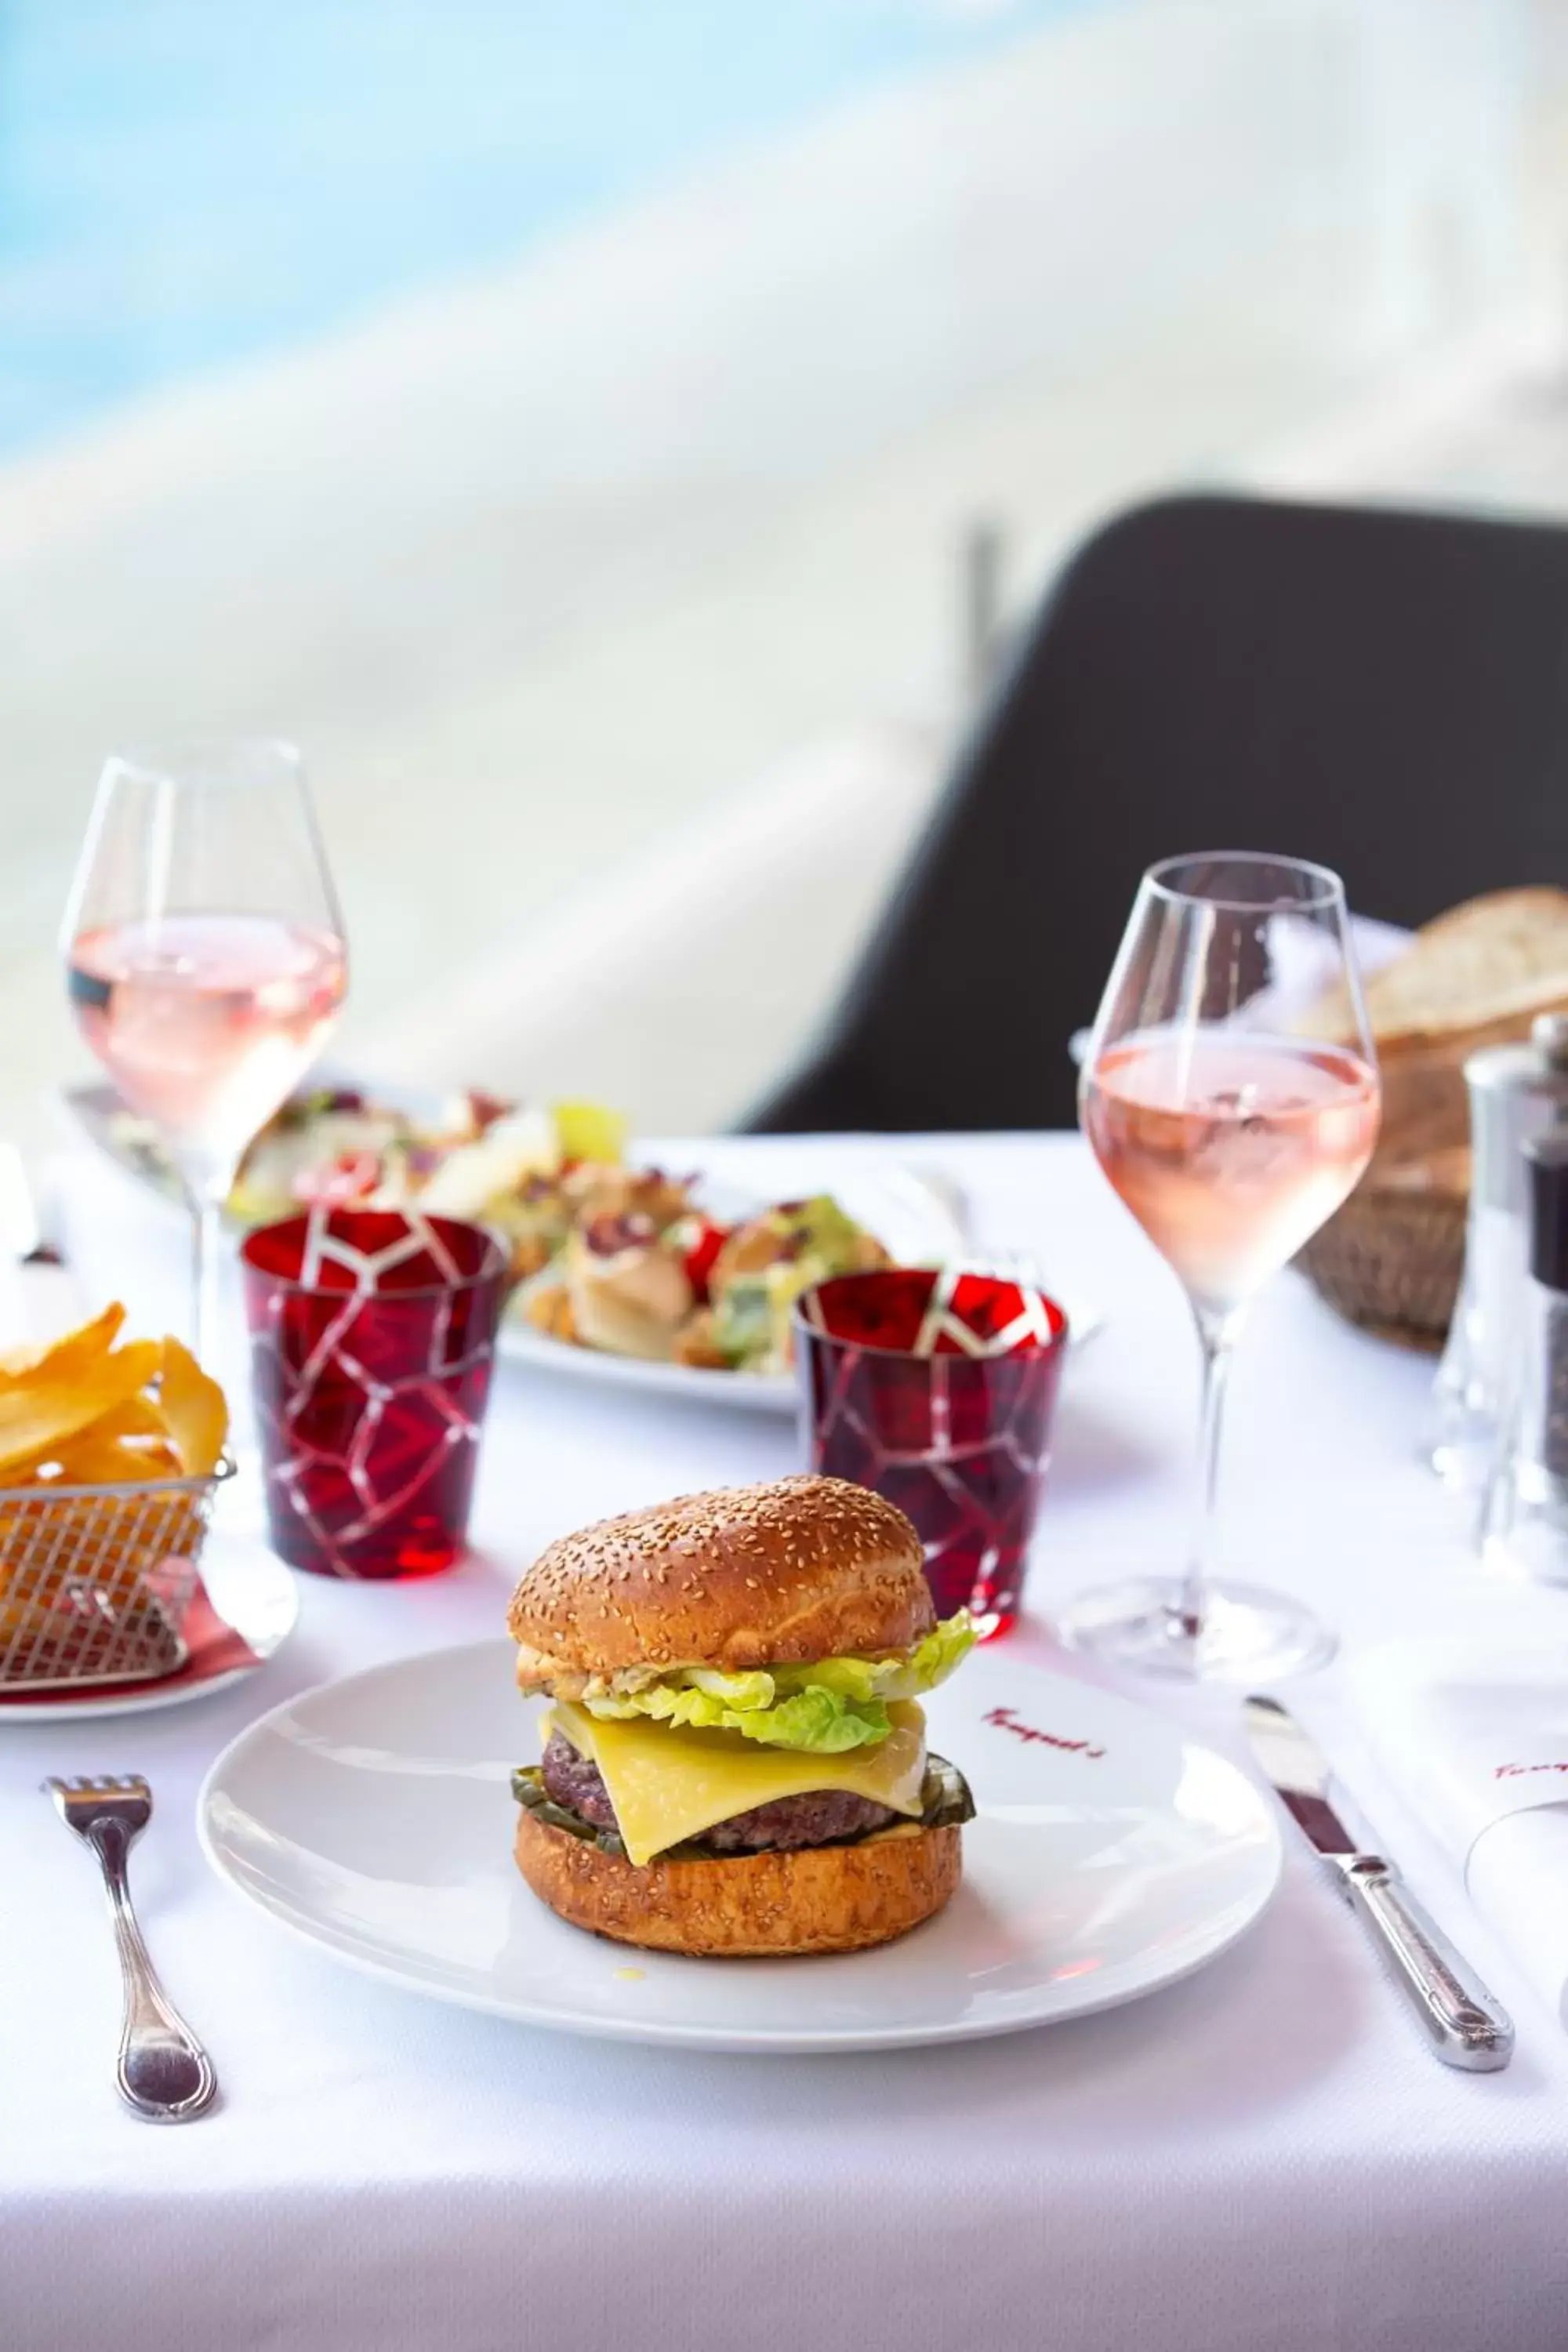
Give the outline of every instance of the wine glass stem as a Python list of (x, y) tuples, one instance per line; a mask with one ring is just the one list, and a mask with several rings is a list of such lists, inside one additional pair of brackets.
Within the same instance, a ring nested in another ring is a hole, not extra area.
[(1185, 1643), (1196, 1644), (1205, 1630), (1215, 1551), (1216, 1506), (1221, 1429), (1229, 1364), (1242, 1318), (1238, 1310), (1222, 1313), (1194, 1303), (1194, 1310), (1202, 1354), (1202, 1381), (1197, 1477), (1189, 1559), (1181, 1593), (1178, 1625), (1173, 1629)]
[(196, 1194), (194, 1219), (193, 1316), (193, 1347), (199, 1363), (216, 1375), (220, 1344), (220, 1256), (222, 1239), (222, 1202), (204, 1191)]

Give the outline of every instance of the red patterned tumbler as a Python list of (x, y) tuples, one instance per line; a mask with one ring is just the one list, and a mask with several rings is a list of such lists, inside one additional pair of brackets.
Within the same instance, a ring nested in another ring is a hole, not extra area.
[(241, 1252), (268, 1506), (274, 1549), (295, 1567), (352, 1580), (384, 1580), (427, 1575), (451, 1567), (463, 1548), (507, 1267), (500, 1244), (475, 1225), (410, 1212), (319, 1208), (251, 1233)]
[(830, 1278), (804, 1297), (795, 1321), (795, 1349), (810, 1467), (872, 1487), (905, 1511), (921, 1537), (927, 1577), (940, 1615), (969, 1607), (984, 1638), (1006, 1631), (1017, 1615), (1026, 1554), (1047, 1467), (1049, 1435), (1067, 1337), (1067, 1318), (1056, 1303), (1028, 1286), (980, 1274), (886, 1269)]

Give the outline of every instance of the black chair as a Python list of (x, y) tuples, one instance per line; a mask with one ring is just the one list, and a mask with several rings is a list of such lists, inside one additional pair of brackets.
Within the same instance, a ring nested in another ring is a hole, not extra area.
[(1341, 870), (1355, 910), (1411, 925), (1488, 887), (1568, 879), (1568, 530), (1512, 522), (1188, 496), (1134, 509), (1101, 530), (1066, 566), (977, 730), (817, 1052), (747, 1123), (752, 1131), (1005, 1129), (1070, 1123), (1076, 1087), (1066, 1040), (1092, 1016), (1142, 869), (1160, 855), (1201, 847), (1271, 848), (1311, 856)]

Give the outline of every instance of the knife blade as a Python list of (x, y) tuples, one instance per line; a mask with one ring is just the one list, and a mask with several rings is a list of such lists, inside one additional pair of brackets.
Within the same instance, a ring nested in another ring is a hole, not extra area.
[(1255, 1694), (1245, 1701), (1245, 1727), (1259, 1766), (1310, 1843), (1334, 1872), (1348, 1900), (1369, 1924), (1393, 1964), (1396, 1980), (1415, 2009), (1441, 2061), (1467, 2072), (1500, 2071), (1509, 2063), (1514, 2046), (1514, 2026), (1505, 2010), (1403, 1883), (1397, 1869), (1381, 1854), (1359, 1846), (1329, 1798), (1331, 1772), (1320, 1749), (1289, 1710), (1270, 1697)]

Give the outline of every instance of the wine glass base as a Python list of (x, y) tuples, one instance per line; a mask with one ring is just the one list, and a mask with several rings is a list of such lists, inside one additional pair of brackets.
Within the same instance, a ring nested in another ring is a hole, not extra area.
[(1078, 1597), (1056, 1619), (1057, 1633), (1070, 1645), (1121, 1669), (1190, 1682), (1256, 1685), (1321, 1665), (1333, 1656), (1338, 1641), (1304, 1606), (1279, 1593), (1249, 1585), (1224, 1582), (1209, 1587), (1204, 1627), (1194, 1638), (1181, 1615), (1183, 1587), (1176, 1579), (1141, 1579), (1094, 1589)]

